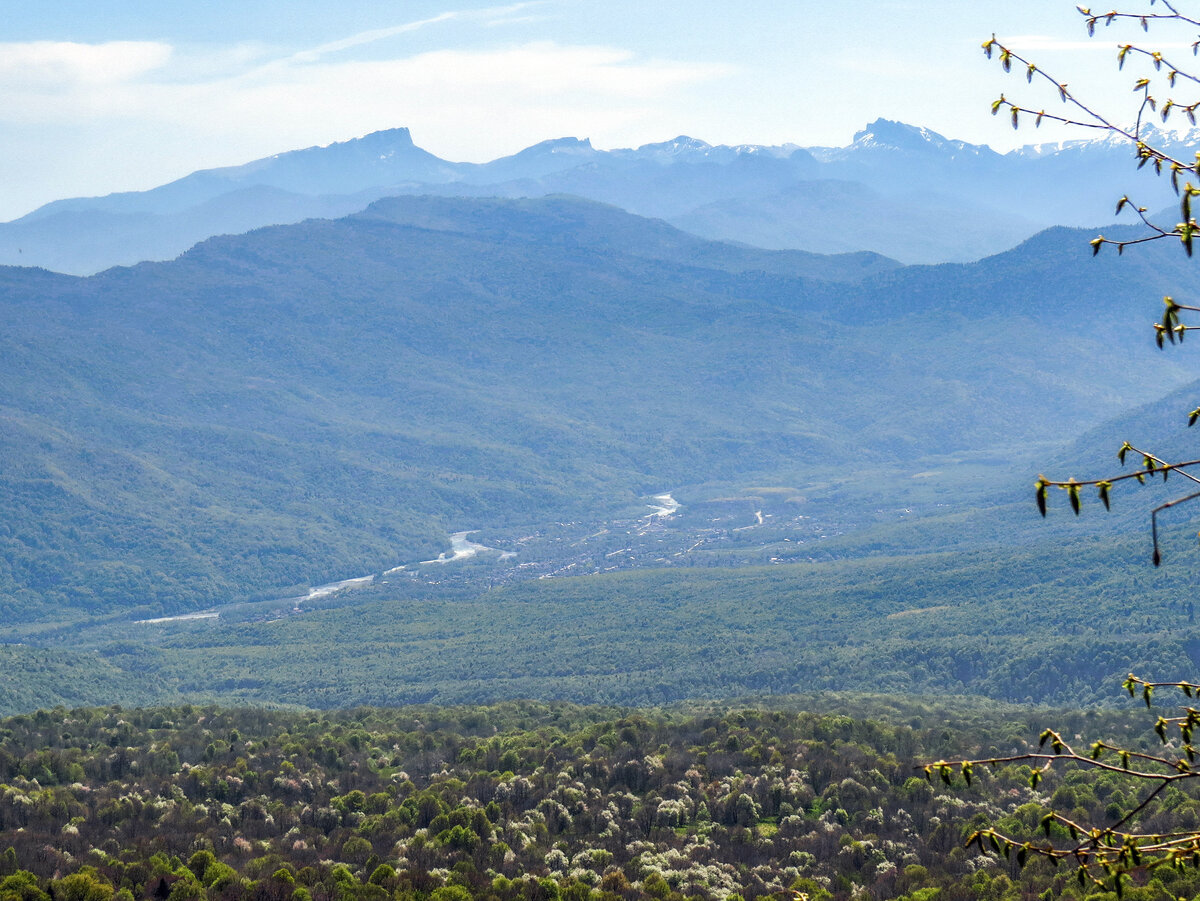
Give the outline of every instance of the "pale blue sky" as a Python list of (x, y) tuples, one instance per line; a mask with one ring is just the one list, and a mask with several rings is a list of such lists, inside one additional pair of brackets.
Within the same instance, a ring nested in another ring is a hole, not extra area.
[(979, 44), (993, 32), (1030, 52), (1074, 84), (1110, 85), (1116, 33), (1088, 41), (1073, 3), (1056, 0), (1007, 0), (1003, 4), (956, 0), (864, 0), (858, 3), (799, 0), (535, 0), (509, 3), (339, 0), (211, 0), (203, 4), (170, 0), (40, 0), (35, 4), (2, 0), (4, 28), (0, 45), (0, 220), (10, 219), (55, 198), (151, 187), (200, 168), (239, 163), (280, 151), (351, 138), (379, 129), (408, 125), (417, 144), (447, 159), (484, 161), (554, 136), (590, 137), (596, 147), (634, 146), (684, 133), (716, 143), (845, 144), (866, 123), (881, 116), (928, 127), (951, 137), (999, 147), (1054, 137), (1030, 131), (1017, 136), (988, 114), (987, 106), (1002, 89), (1017, 95), (1023, 84), (984, 60)]

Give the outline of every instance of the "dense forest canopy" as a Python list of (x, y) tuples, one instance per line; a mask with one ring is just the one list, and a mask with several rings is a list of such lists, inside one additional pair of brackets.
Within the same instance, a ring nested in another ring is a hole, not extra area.
[[(1030, 789), (1025, 766), (985, 774), (969, 792), (948, 792), (921, 779), (918, 763), (935, 755), (1023, 748), (1039, 715), (976, 702), (934, 705), (844, 695), (826, 701), (879, 719), (754, 706), (643, 711), (517, 702), (489, 707), (372, 709), (327, 713), (192, 706), (133, 710), (117, 707), (44, 710), (0, 721), (0, 850), (0, 898), (10, 901), (131, 898), (308, 901), (451, 899), (610, 901), (789, 897), (798, 890), (814, 899), (874, 897), (926, 899), (1077, 897), (1070, 874), (1035, 865), (1020, 871), (993, 853), (961, 848), (964, 831), (985, 820), (1032, 831), (1052, 800), (1101, 816), (1115, 816), (1129, 801), (1129, 787), (1113, 777), (1075, 778)], [(1137, 717), (1093, 714), (1067, 716), (1067, 724), (1126, 740), (1137, 730)], [(1166, 802), (1163, 814), (1178, 822), (1198, 822), (1200, 804), (1180, 794)], [(1200, 876), (1167, 874), (1145, 897), (1166, 886), (1175, 896), (1200, 892)]]

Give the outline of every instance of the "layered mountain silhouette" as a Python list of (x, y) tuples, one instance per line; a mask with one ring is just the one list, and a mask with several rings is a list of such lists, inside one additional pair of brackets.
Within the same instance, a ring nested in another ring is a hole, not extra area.
[[(283, 153), (240, 166), (201, 171), (148, 191), (57, 201), (0, 227), (0, 264), (44, 267), (69, 274), (91, 274), (116, 265), (171, 259), (207, 236), (242, 233), (256, 227), (349, 215), (386, 196), (424, 194), (471, 196), (536, 197), (565, 193), (612, 204), (639, 215), (661, 218), (701, 236), (768, 247), (826, 253), (869, 250), (913, 264), (972, 260), (1011, 247), (1040, 229), (1054, 224), (1095, 226), (1109, 221), (1115, 199), (1125, 193), (1150, 210), (1166, 206), (1173, 199), (1164, 183), (1137, 173), (1130, 145), (1111, 141), (1033, 146), (1004, 155), (915, 127), (878, 119), (842, 148), (749, 145), (715, 146), (686, 136), (633, 149), (597, 150), (586, 140), (567, 138), (548, 141), (482, 165), (445, 161), (417, 147), (404, 127), (344, 142)], [(1188, 151), (1199, 143), (1190, 135), (1172, 141)]]

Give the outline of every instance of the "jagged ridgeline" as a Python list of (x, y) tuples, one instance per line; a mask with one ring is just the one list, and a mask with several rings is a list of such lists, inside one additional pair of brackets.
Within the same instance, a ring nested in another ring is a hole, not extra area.
[[(1127, 145), (1111, 140), (1028, 146), (1006, 154), (945, 137), (927, 129), (879, 119), (859, 131), (847, 147), (717, 146), (686, 136), (633, 149), (600, 150), (575, 137), (550, 140), (485, 164), (454, 163), (416, 147), (407, 128), (390, 129), (341, 143), (286, 152), (238, 166), (196, 172), (152, 190), (55, 201), (0, 227), (0, 262), (86, 275), (112, 266), (172, 258), (206, 237), (317, 217), (333, 218), (356, 212), (378, 198), (401, 195), (537, 197), (565, 193), (616, 205), (635, 214), (662, 218), (706, 238), (831, 253), (869, 249), (912, 264), (973, 260), (1006, 248), (1050, 225), (1090, 226), (1111, 221), (1114, 199), (1126, 193), (1153, 209), (1174, 204), (1168, 186), (1136, 177)], [(1156, 132), (1147, 124), (1142, 137), (1151, 143), (1175, 148), (1187, 160), (1200, 143), (1200, 131), (1178, 138)]]
[[(293, 899), (580, 901), (784, 898), (801, 891), (811, 899), (889, 898), (1081, 896), (1068, 866), (1055, 871), (1043, 860), (1016, 870), (998, 856), (960, 847), (976, 819), (1032, 835), (1047, 804), (1069, 805), (1098, 819), (1126, 803), (1120, 783), (1108, 775), (1047, 782), (1034, 792), (1022, 766), (980, 772), (972, 788), (950, 792), (921, 778), (919, 763), (948, 755), (1015, 752), (1036, 735), (1039, 712), (975, 703), (947, 707), (843, 695), (823, 699), (827, 707), (852, 707), (857, 717), (754, 707), (636, 711), (523, 702), (489, 707), (365, 709), (333, 714), (188, 706), (139, 710), (116, 707), (44, 710), (0, 721), (0, 895), (32, 901), (59, 899)], [(1125, 739), (1140, 728), (1137, 716), (1055, 716), (1061, 727)], [(1150, 890), (1188, 897), (1200, 890), (1194, 869), (1158, 871)], [(1171, 815), (1195, 818), (1196, 801), (1180, 800)]]

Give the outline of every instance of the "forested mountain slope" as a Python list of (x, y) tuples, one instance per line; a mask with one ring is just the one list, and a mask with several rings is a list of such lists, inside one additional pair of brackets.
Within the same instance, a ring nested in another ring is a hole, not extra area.
[[(338, 221), (315, 221), (207, 241), (174, 263), (146, 264), (79, 280), (21, 268), (0, 270), (2, 501), (7, 511), (0, 548), (0, 592), (10, 621), (73, 609), (95, 613), (149, 604), (169, 613), (375, 571), (435, 555), (453, 530), (614, 515), (663, 490), (767, 484), (857, 483), (859, 501), (833, 497), (849, 522), (878, 504), (869, 488), (883, 471), (917, 472), (956, 458), (995, 463), (1026, 457), (1094, 422), (1095, 412), (1143, 400), (1185, 377), (1180, 359), (1158, 358), (1142, 329), (1147, 296), (1173, 291), (1188, 278), (1187, 262), (1162, 247), (1126, 258), (1088, 258), (1085, 233), (1056, 230), (979, 264), (899, 269), (875, 256), (824, 258), (705, 244), (654, 222), (578, 200), (492, 201), (399, 198)], [(962, 485), (962, 504), (989, 493)]]

